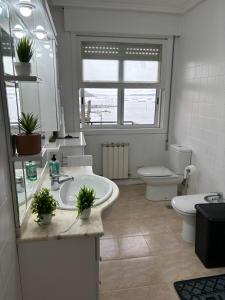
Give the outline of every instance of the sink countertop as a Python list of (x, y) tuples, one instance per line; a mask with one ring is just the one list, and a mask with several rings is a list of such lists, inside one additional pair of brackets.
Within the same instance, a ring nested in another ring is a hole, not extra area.
[[(112, 182), (113, 188), (113, 192), (109, 199), (105, 202), (98, 206), (92, 208), (90, 218), (87, 220), (80, 220), (80, 219), (75, 222), (77, 212), (75, 211), (61, 210), (57, 209), (55, 214), (50, 225), (39, 226), (35, 221), (35, 216), (31, 214), (29, 209), (27, 213), (27, 217), (21, 227), (21, 233), (18, 239), (19, 242), (46, 241), (52, 239), (65, 239), (89, 236), (102, 236), (104, 233), (101, 215), (104, 210), (109, 207), (115, 202), (119, 195), (119, 190), (116, 184)], [(81, 174), (93, 174), (92, 167), (64, 167), (63, 170), (66, 174), (75, 176)], [(50, 182), (48, 173), (46, 173), (43, 179), (43, 183), (41, 187), (45, 187), (49, 188)], [(53, 196), (60, 191), (51, 191)]]

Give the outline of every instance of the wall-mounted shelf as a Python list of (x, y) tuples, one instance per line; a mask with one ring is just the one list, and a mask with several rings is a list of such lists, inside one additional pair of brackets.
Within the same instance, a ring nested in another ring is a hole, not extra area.
[(15, 155), (12, 157), (12, 161), (39, 161), (42, 159), (46, 152), (46, 149), (43, 148), (41, 152), (39, 154), (31, 155)]
[(31, 76), (11, 75), (6, 74), (4, 77), (4, 80), (7, 82), (37, 82), (37, 83), (41, 82), (41, 79), (39, 77), (35, 76)]

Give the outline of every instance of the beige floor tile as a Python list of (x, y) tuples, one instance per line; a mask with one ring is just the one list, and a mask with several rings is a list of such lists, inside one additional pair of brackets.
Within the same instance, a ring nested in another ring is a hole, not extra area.
[(120, 238), (118, 239), (119, 245), (119, 250), (121, 259), (122, 258), (130, 258), (137, 257), (135, 258), (149, 256), (152, 254), (144, 237), (142, 236), (135, 236), (133, 237), (128, 237)]
[(180, 238), (179, 234), (172, 232), (168, 231), (170, 232), (154, 233), (149, 234), (151, 235), (145, 235), (144, 237), (150, 249), (154, 256), (155, 255), (161, 255), (168, 256), (168, 255), (176, 257), (178, 255), (185, 253), (190, 253), (190, 254), (194, 253), (194, 246), (184, 241)]
[(142, 287), (125, 289), (112, 291), (105, 292), (101, 294), (100, 295), (100, 300), (177, 300), (179, 299), (173, 287), (165, 284), (158, 284), (156, 285), (146, 286)]
[(101, 239), (100, 242), (100, 255), (102, 260), (108, 260), (119, 259), (121, 258), (120, 255), (118, 241), (118, 239), (114, 238), (109, 238), (105, 239)]
[[(153, 285), (149, 286), (149, 298), (147, 299), (158, 300), (178, 300), (179, 298), (172, 284), (161, 284), (159, 285)], [(129, 299), (132, 300), (132, 299), (133, 298)]]
[(136, 236), (132, 237), (125, 237), (115, 238), (101, 239), (100, 244), (100, 252), (102, 260), (107, 260), (131, 258), (146, 257), (152, 255), (152, 253), (144, 237), (142, 236)]
[(152, 217), (144, 218), (142, 219), (139, 224), (140, 232), (144, 235), (155, 233), (161, 234), (162, 233), (171, 231), (171, 230), (168, 225), (168, 223), (165, 217), (166, 216), (161, 216), (157, 218), (150, 218)]
[(139, 300), (150, 300), (149, 295), (149, 288), (147, 287), (142, 287), (138, 288), (133, 288), (121, 290), (106, 292), (102, 294), (100, 294), (100, 300), (132, 300), (130, 299)]
[(103, 222), (104, 234), (103, 238), (113, 237), (124, 236), (130, 236), (141, 235), (142, 233), (140, 226), (140, 222), (138, 220), (134, 219), (125, 219), (123, 220), (115, 221), (111, 221)]
[(211, 269), (206, 269), (196, 255), (192, 244), (187, 243), (182, 240), (181, 235), (182, 220), (173, 210), (166, 207), (170, 203), (162, 202), (151, 202), (146, 200), (144, 195), (145, 191), (145, 185), (135, 185), (133, 186), (124, 186), (120, 187), (120, 196), (114, 207), (111, 215), (107, 218), (103, 220), (105, 235), (101, 240), (101, 253), (103, 260), (100, 265), (100, 272), (102, 284), (100, 289), (101, 293), (100, 300), (173, 300), (177, 300), (178, 297), (173, 287), (175, 281), (188, 279), (225, 273), (225, 268)]
[(152, 257), (145, 258), (125, 259), (111, 261), (107, 261), (101, 262), (100, 267), (101, 288), (101, 292), (105, 292), (111, 290), (126, 289), (126, 288), (146, 286), (150, 284), (163, 282), (160, 276), (159, 270), (159, 266), (156, 259)]

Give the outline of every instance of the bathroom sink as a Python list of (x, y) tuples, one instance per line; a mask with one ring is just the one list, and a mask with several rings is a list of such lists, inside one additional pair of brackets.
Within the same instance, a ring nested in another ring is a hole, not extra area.
[(80, 189), (84, 186), (91, 188), (93, 188), (95, 192), (96, 198), (94, 205), (95, 206), (99, 205), (107, 200), (111, 195), (113, 191), (112, 185), (110, 183), (106, 178), (100, 176), (94, 175), (80, 175), (74, 177), (74, 180), (68, 181), (62, 184), (61, 189), (60, 187), (59, 204), (59, 209), (72, 210), (76, 210), (76, 204), (77, 200), (76, 196), (78, 195)]

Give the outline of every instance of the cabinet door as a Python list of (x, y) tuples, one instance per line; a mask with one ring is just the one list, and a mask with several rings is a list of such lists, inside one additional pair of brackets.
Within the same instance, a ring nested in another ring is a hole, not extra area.
[(19, 244), (19, 257), (23, 295), (24, 300), (89, 300), (97, 300), (98, 291), (96, 283), (98, 274), (95, 249), (95, 237), (89, 237), (87, 238), (81, 238), (54, 240), (22, 243)]

